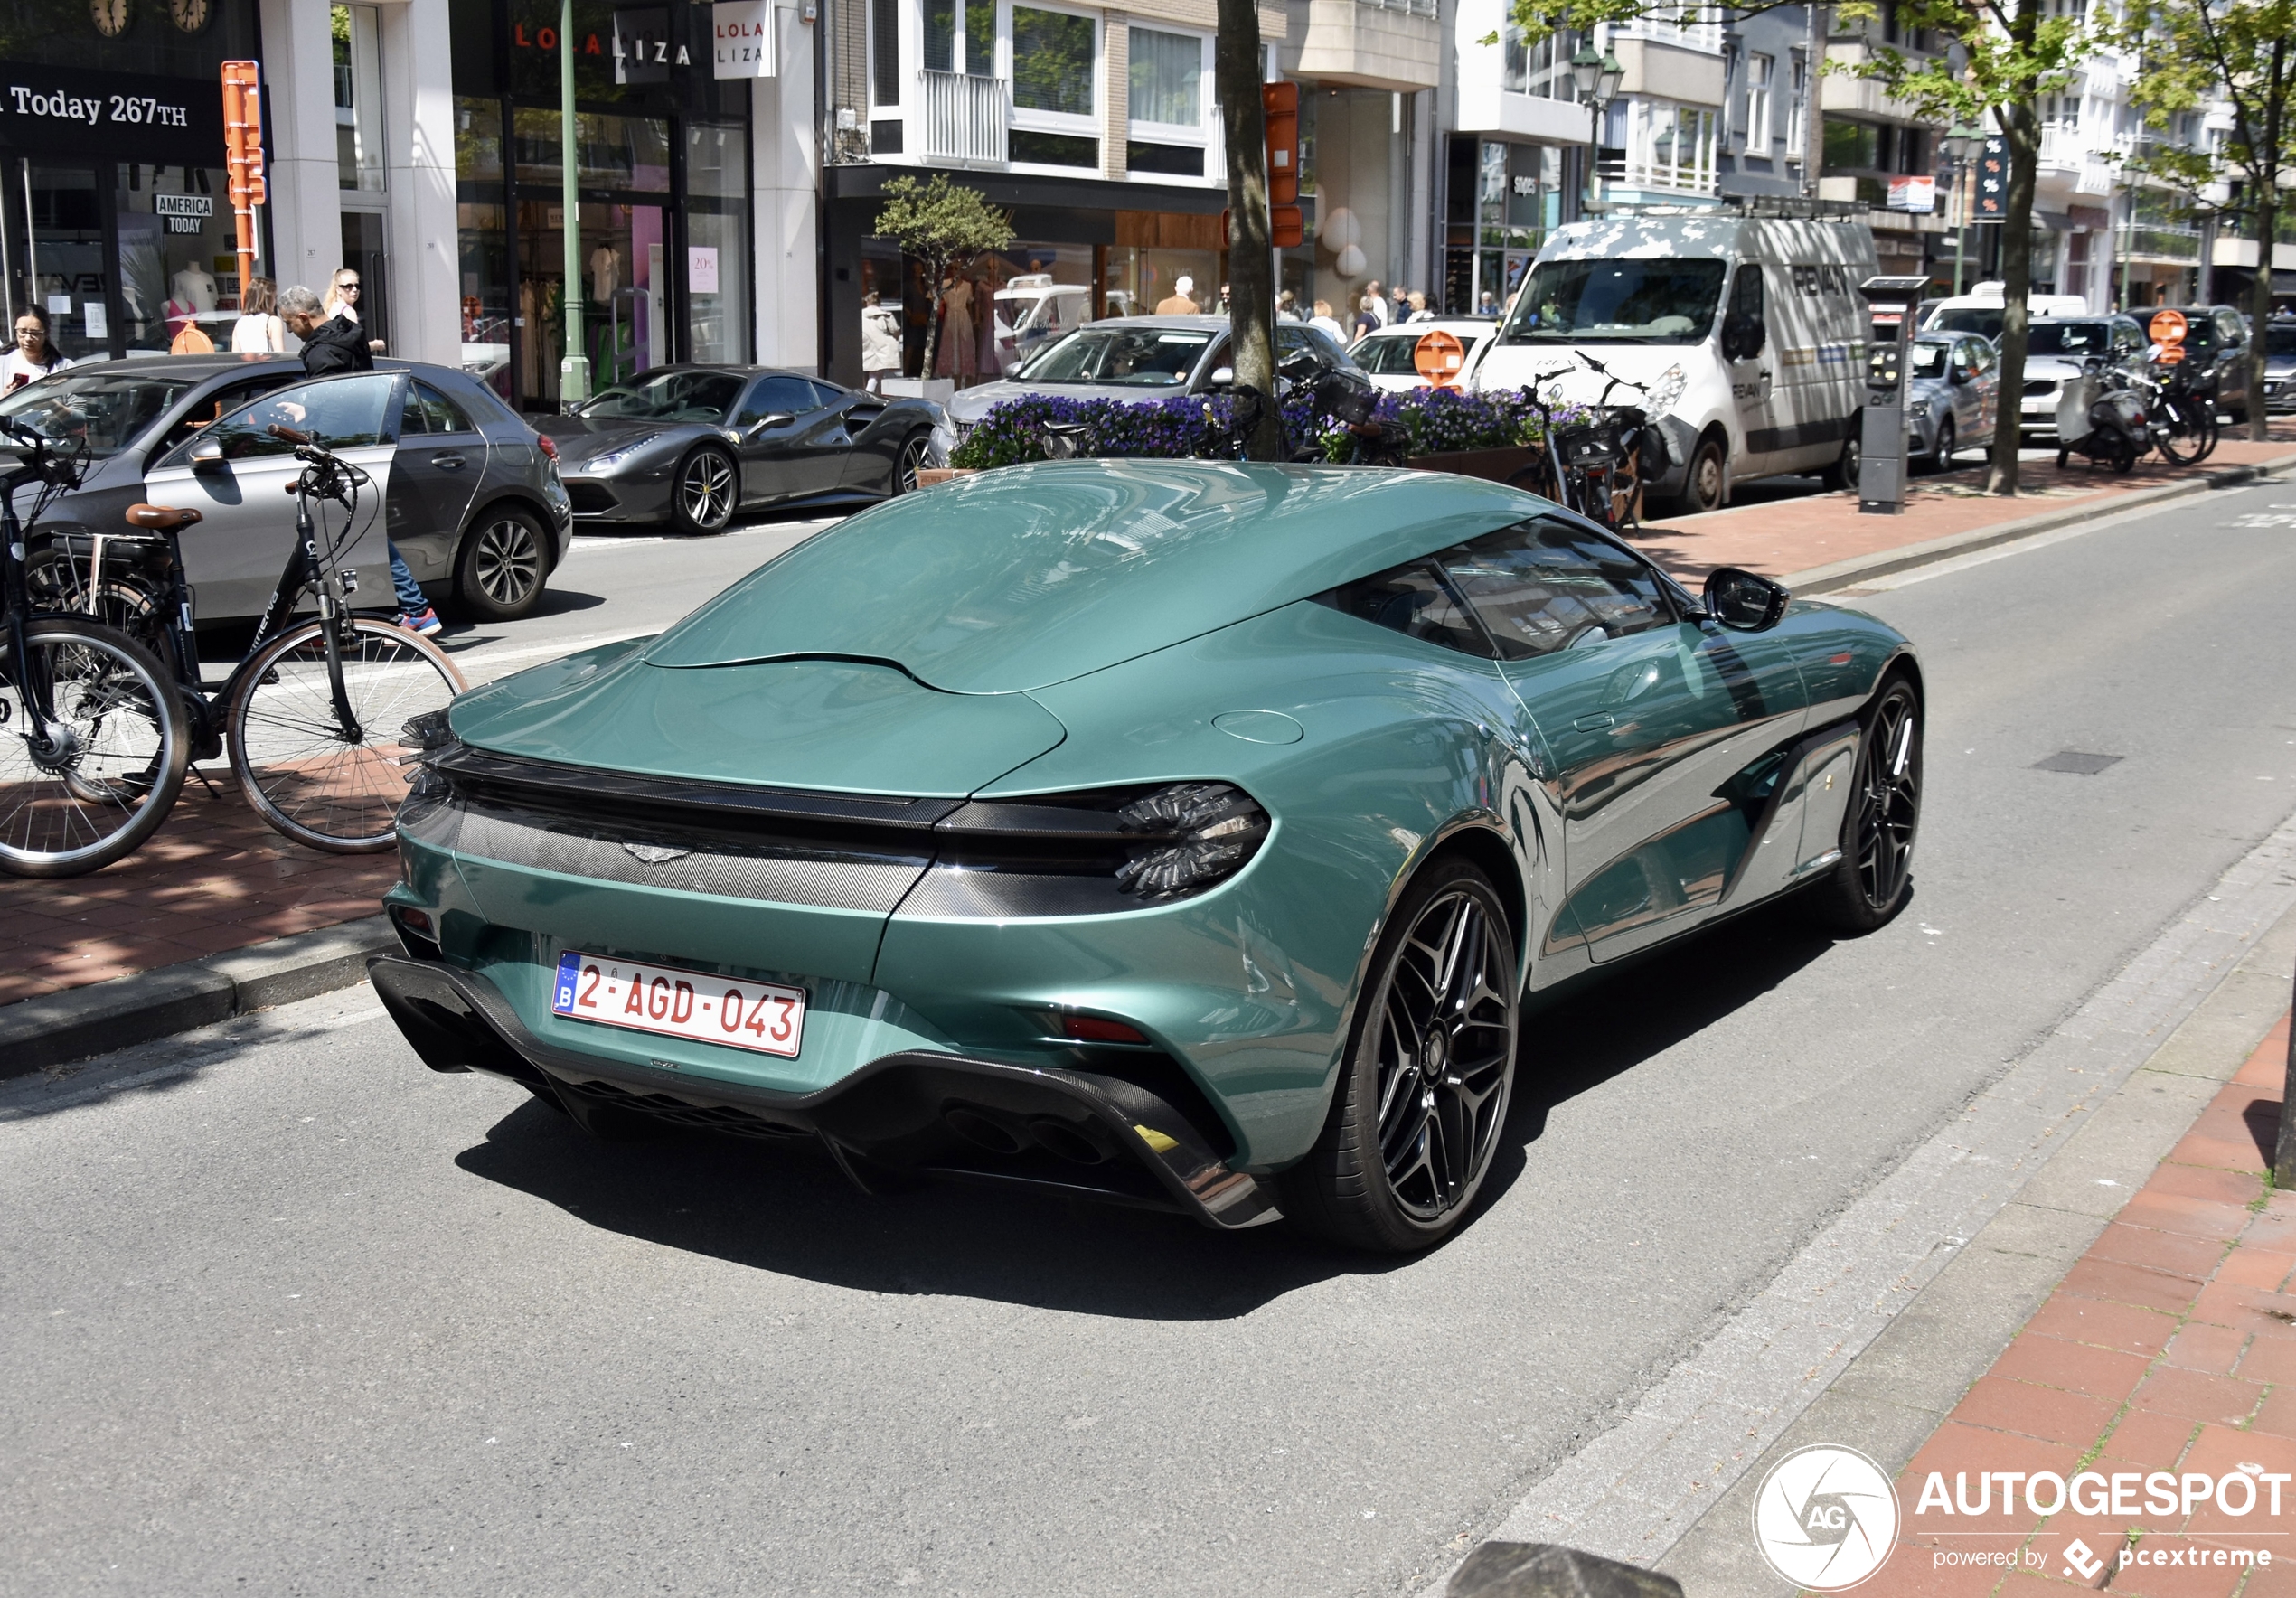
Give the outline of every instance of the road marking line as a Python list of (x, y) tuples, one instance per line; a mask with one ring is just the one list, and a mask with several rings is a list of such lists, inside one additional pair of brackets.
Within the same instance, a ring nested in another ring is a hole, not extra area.
[(2094, 1109), (2131, 1076), (2296, 901), (2296, 814), (2178, 913), (2164, 930), (1945, 1125), (1804, 1246), (1745, 1308), (1636, 1400), (1628, 1415), (1542, 1478), (1490, 1534), (1495, 1539), (1560, 1543), (1651, 1567), (1724, 1496), (1991, 1217), (2009, 1203)]

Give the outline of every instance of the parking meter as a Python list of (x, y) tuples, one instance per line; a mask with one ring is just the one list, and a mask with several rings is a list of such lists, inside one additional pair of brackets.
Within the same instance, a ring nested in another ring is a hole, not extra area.
[(1859, 288), (1868, 304), (1866, 383), (1858, 485), (1860, 512), (1895, 515), (1902, 511), (1905, 498), (1905, 398), (1911, 338), (1918, 297), (1930, 283), (1925, 276), (1877, 276), (1864, 280)]

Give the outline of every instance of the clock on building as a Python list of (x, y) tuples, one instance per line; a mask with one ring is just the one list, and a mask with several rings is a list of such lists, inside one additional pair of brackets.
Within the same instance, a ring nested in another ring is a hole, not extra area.
[(212, 0), (168, 0), (171, 19), (179, 30), (186, 33), (197, 33), (206, 26), (212, 14)]
[(90, 14), (96, 28), (106, 37), (117, 37), (126, 30), (130, 19), (130, 0), (90, 0)]

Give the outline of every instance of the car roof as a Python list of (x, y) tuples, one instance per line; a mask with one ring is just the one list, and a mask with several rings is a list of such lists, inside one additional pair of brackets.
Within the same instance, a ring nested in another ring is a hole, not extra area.
[(1408, 336), (1423, 336), (1426, 332), (1436, 331), (1486, 336), (1496, 328), (1496, 318), (1435, 318), (1426, 321), (1391, 324), (1369, 331), (1362, 335), (1364, 340)]
[(1230, 325), (1230, 318), (1209, 314), (1143, 315), (1096, 319), (1086, 325), (1096, 328), (1132, 326), (1215, 331), (1227, 331)]
[(1553, 509), (1524, 492), (1454, 474), (1136, 458), (1107, 458), (1014, 465), (883, 503), (795, 547), (678, 623), (645, 650), (649, 664), (678, 669), (820, 654), (892, 663), (928, 687), (964, 693), (1021, 692), (1101, 670)]

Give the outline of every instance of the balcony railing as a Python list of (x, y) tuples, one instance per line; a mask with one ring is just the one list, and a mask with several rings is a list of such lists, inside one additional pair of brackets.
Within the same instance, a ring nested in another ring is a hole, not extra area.
[(927, 70), (919, 71), (922, 81), (922, 131), (919, 153), (928, 157), (968, 164), (1001, 165), (1007, 162), (1011, 101), (1009, 80)]
[(2181, 261), (2197, 261), (2200, 252), (2200, 236), (2197, 229), (2141, 226), (2122, 232), (2123, 248), (2126, 254)]

